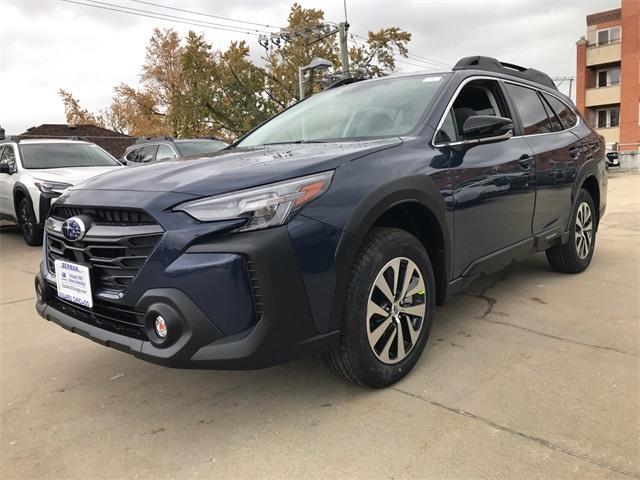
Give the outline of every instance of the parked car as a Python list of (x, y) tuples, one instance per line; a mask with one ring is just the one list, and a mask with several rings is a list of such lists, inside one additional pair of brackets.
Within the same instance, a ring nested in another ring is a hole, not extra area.
[(607, 151), (606, 156), (606, 166), (607, 168), (614, 167), (620, 167), (620, 164), (619, 155), (618, 151)]
[(228, 144), (220, 140), (214, 139), (174, 139), (170, 137), (158, 137), (154, 138), (146, 138), (138, 139), (134, 145), (127, 148), (120, 162), (129, 166), (138, 166), (162, 161), (166, 161), (181, 157), (187, 157), (204, 156), (226, 148)]
[(115, 170), (122, 166), (117, 160), (99, 146), (89, 142), (73, 140), (34, 139), (30, 140), (6, 139), (0, 141), (0, 218), (17, 222), (20, 226), (24, 240), (28, 244), (34, 246), (42, 243), (44, 221), (51, 204), (62, 193), (71, 186), (100, 174)]
[(167, 163), (100, 176), (64, 193), (56, 203), (46, 224), (47, 240), (41, 270), (36, 279), (37, 311), (45, 318), (96, 341), (165, 366), (188, 368), (259, 368), (307, 355), (322, 354), (333, 371), (354, 383), (383, 388), (409, 373), (427, 344), (434, 308), (478, 278), (537, 252), (545, 252), (553, 270), (578, 274), (591, 263), (599, 220), (605, 211), (607, 190), (603, 139), (588, 125), (546, 74), (484, 57), (471, 57), (460, 60), (450, 72), (401, 75), (358, 82), (321, 92), (277, 115), (210, 160)]

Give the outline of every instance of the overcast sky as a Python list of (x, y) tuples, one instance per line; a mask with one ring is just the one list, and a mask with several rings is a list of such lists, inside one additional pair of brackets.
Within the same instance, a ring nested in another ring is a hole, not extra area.
[[(97, 110), (109, 104), (114, 86), (122, 82), (136, 85), (145, 53), (145, 47), (154, 27), (171, 27), (183, 34), (190, 29), (203, 34), (215, 47), (225, 48), (231, 40), (246, 39), (251, 47), (253, 57), (259, 59), (264, 50), (257, 44), (257, 37), (103, 10), (56, 0), (0, 0), (0, 123), (8, 134), (21, 133), (29, 127), (45, 123), (65, 123), (63, 107), (57, 93), (58, 88), (68, 89), (89, 110)], [(366, 36), (367, 31), (387, 26), (398, 26), (414, 34), (408, 48), (411, 54), (453, 64), (460, 57), (479, 54), (542, 70), (553, 76), (575, 76), (575, 43), (586, 31), (586, 14), (619, 7), (619, 0), (522, 0), (498, 1), (476, 0), (417, 1), (401, 0), (347, 0), (348, 17), (352, 33)], [(269, 25), (284, 25), (290, 6), (290, 2), (247, 0), (224, 1), (210, 0), (147, 0), (154, 3)], [(324, 8), (327, 21), (341, 22), (344, 17), (343, 0), (300, 0), (304, 7)], [(125, 0), (99, 0), (108, 3), (216, 23), (229, 22), (177, 12)], [(425, 68), (406, 64), (400, 64), (403, 71), (420, 70)], [(73, 0), (85, 4), (91, 0)], [(423, 63), (415, 58), (407, 62)]]

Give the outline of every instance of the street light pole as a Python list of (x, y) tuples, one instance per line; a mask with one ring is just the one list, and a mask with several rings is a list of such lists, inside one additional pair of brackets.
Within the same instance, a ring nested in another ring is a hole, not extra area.
[(299, 99), (300, 101), (304, 99), (304, 82), (303, 77), (304, 71), (304, 67), (300, 66), (298, 67), (299, 93)]
[(298, 76), (299, 96), (299, 100), (303, 100), (305, 95), (304, 94), (304, 72), (308, 70), (320, 69), (324, 69), (333, 67), (333, 64), (329, 61), (320, 57), (314, 57), (308, 65), (298, 67)]

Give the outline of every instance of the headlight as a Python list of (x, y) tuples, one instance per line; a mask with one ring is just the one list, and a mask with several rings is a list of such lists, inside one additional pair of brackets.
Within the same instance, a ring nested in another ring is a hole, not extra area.
[(333, 175), (331, 171), (235, 192), (188, 202), (178, 206), (173, 209), (183, 211), (196, 219), (204, 222), (226, 220), (240, 218), (247, 218), (247, 223), (235, 231), (247, 231), (281, 225), (295, 212), (309, 202), (323, 194), (328, 188)]
[(62, 193), (68, 188), (72, 186), (71, 184), (62, 182), (56, 182), (43, 180), (39, 180), (35, 179), (34, 183), (41, 192), (46, 193)]

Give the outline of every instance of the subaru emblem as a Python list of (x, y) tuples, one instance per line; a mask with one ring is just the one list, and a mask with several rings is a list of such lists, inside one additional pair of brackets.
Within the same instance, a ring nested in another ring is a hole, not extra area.
[(62, 234), (65, 239), (69, 241), (74, 242), (80, 240), (85, 236), (86, 230), (86, 226), (82, 219), (78, 217), (71, 217), (64, 221), (62, 225)]

